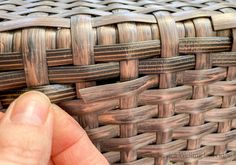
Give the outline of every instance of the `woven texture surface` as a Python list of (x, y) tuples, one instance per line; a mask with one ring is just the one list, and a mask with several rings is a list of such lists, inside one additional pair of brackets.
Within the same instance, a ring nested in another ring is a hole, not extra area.
[(24, 92), (32, 89), (44, 92), (50, 99), (76, 118), (86, 131), (96, 147), (101, 151), (111, 164), (118, 165), (165, 165), (169, 164), (202, 165), (236, 165), (236, 102), (236, 0), (210, 0), (139, 0), (56, 0), (52, 1), (36, 0), (8, 0), (0, 2), (0, 108), (3, 112), (12, 100)]

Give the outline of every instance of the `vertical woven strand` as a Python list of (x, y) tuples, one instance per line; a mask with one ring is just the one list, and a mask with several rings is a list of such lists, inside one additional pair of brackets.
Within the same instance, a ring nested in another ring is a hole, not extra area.
[[(6, 52), (11, 52), (12, 50), (13, 44), (12, 46), (13, 34), (10, 32), (1, 32), (0, 35), (0, 51), (1, 53)], [(8, 44), (5, 44), (6, 43)]]
[(22, 44), (21, 40), (22, 36), (22, 30), (16, 30), (13, 35), (13, 52), (22, 52), (22, 46), (21, 48)]
[(57, 49), (56, 48), (56, 30), (52, 28), (48, 28), (47, 30), (46, 28), (46, 34), (45, 32), (46, 38), (46, 42), (45, 40), (46, 45), (46, 49), (49, 50)]
[[(234, 107), (236, 102), (236, 97), (234, 96), (223, 96), (222, 106), (220, 107), (224, 108), (227, 108)], [(224, 133), (230, 131), (232, 126), (232, 120), (227, 120), (229, 121), (221, 122), (218, 125), (218, 133)], [(236, 67), (228, 67), (228, 71), (226, 80), (229, 81), (236, 79)], [(227, 151), (227, 145), (223, 145), (219, 146), (216, 146), (214, 152), (215, 155), (221, 155), (226, 153)], [(232, 29), (233, 42), (232, 45), (232, 52), (235, 52), (236, 50), (236, 29)]]
[(56, 47), (60, 49), (71, 49), (71, 34), (70, 29), (61, 28), (63, 29), (59, 29), (56, 34), (57, 39), (56, 40)]
[(28, 29), (24, 29), (22, 32), (22, 50), (24, 67), (26, 79), (27, 86), (31, 87), (32, 86), (38, 86), (42, 85), (49, 84), (48, 75), (48, 70), (46, 56), (45, 34), (45, 29), (37, 28), (32, 28)]
[[(97, 44), (99, 45), (103, 45), (116, 44), (117, 40), (117, 31), (116, 26), (102, 26), (97, 28)], [(107, 153), (103, 153), (105, 157), (110, 161), (108, 162), (115, 162), (120, 160), (120, 154), (117, 152), (105, 152)], [(103, 152), (103, 148), (101, 146), (101, 152)], [(101, 141), (105, 141), (108, 139), (104, 139)], [(111, 130), (115, 132), (117, 131), (113, 130)], [(106, 110), (105, 108), (104, 110)], [(104, 127), (106, 127), (105, 125)]]
[[(22, 42), (21, 40), (22, 45), (21, 46), (22, 50), (24, 67), (27, 86), (37, 86), (49, 84), (48, 73), (47, 61), (46, 56), (46, 30), (43, 28), (29, 28), (31, 29), (26, 29), (22, 30)], [(37, 16), (44, 17), (48, 16), (48, 14), (43, 12), (33, 12), (28, 15), (29, 17), (32, 16), (32, 17)], [(19, 45), (14, 44), (16, 50), (20, 48)], [(19, 39), (20, 35), (18, 33), (18, 36), (14, 35)], [(41, 6), (41, 8), (45, 8), (45, 6)]]
[[(227, 80), (232, 80), (236, 79), (236, 67), (234, 66), (230, 67), (229, 66), (228, 71)], [(232, 47), (232, 52), (236, 52), (236, 29), (232, 29), (233, 42)]]
[[(77, 15), (79, 16), (75, 16), (71, 17), (71, 34), (72, 44), (73, 64), (76, 65), (87, 65), (94, 64), (94, 53), (93, 49), (94, 45), (94, 38), (91, 20), (91, 16), (85, 15)], [(78, 116), (78, 120), (81, 126), (85, 129), (90, 129), (95, 128), (99, 126), (98, 121), (97, 115), (95, 114), (89, 113), (91, 114), (87, 114), (80, 116)], [(76, 83), (76, 90), (78, 99), (80, 97), (79, 90), (80, 89), (96, 85), (96, 83), (94, 82), (83, 82), (79, 83)]]
[[(121, 81), (126, 81), (138, 78), (138, 60), (130, 60), (126, 61), (121, 61), (120, 64), (120, 77)], [(118, 24), (119, 42), (122, 43), (133, 42), (137, 41), (137, 32), (136, 25), (131, 23), (121, 23), (123, 24)], [(137, 134), (137, 125), (135, 124), (121, 124), (120, 127), (120, 137), (123, 138), (131, 137)], [(127, 96), (120, 98), (120, 109), (125, 109), (137, 107), (137, 96), (135, 95), (130, 95), (132, 96)], [(121, 162), (125, 163), (126, 162), (130, 162), (137, 159), (137, 154), (135, 150), (129, 150), (127, 151), (121, 151)]]
[[(157, 14), (154, 14), (157, 20), (159, 27), (160, 31), (161, 43), (161, 57), (164, 58), (173, 57), (178, 55), (178, 48), (179, 42), (178, 33), (174, 19), (169, 16), (170, 15), (155, 13)], [(160, 83), (159, 87), (160, 89), (171, 88), (176, 86), (176, 74), (174, 73), (168, 73), (166, 74), (160, 74)], [(162, 118), (170, 117), (170, 116), (174, 115), (175, 104), (171, 103), (169, 104), (159, 104), (159, 117)], [(157, 144), (164, 144), (170, 142), (172, 139), (172, 131), (168, 131), (164, 132), (158, 132), (157, 135), (157, 141), (156, 139)], [(155, 163), (157, 165), (166, 165), (168, 162), (168, 157), (158, 157), (160, 158), (156, 158)]]
[[(217, 35), (213, 32), (211, 23), (209, 19), (203, 18), (199, 18), (201, 19), (197, 19), (193, 20), (194, 26), (195, 26), (196, 34), (197, 37), (213, 36)], [(210, 54), (202, 53), (197, 53), (196, 56), (196, 64), (195, 68), (196, 70), (209, 69), (212, 67), (212, 61), (211, 56)], [(194, 86), (193, 87), (193, 99), (199, 99), (208, 97), (208, 86), (206, 85), (196, 85)], [(203, 125), (205, 121), (204, 118), (204, 113), (198, 113), (196, 114), (191, 114), (190, 119), (190, 126), (196, 126)], [(192, 150), (197, 149), (201, 147), (201, 139), (199, 138), (200, 139), (188, 140), (188, 144), (187, 148), (188, 150)], [(193, 161), (195, 162), (186, 163), (186, 165), (197, 165), (198, 163), (198, 161)]]

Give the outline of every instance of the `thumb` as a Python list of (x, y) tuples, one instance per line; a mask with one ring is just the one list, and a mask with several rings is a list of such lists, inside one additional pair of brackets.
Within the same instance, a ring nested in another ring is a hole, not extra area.
[(3, 117), (0, 122), (0, 164), (9, 165), (47, 165), (49, 161), (51, 153), (52, 134), (53, 122), (53, 114), (50, 110), (51, 104), (49, 100), (44, 94), (38, 92), (33, 91), (24, 94), (17, 99), (11, 104)]

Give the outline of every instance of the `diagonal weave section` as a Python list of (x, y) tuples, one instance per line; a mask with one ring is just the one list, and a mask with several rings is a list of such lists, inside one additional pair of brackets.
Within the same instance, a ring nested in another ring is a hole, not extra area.
[(96, 147), (101, 151), (111, 164), (118, 165), (166, 165), (170, 164), (201, 165), (232, 165), (236, 164), (236, 4), (236, 0), (158, 0), (56, 0), (52, 1), (28, 0), (1, 0), (0, 6), (0, 110), (4, 111), (14, 98), (24, 92), (32, 89), (44, 92), (52, 101), (63, 108), (76, 119), (85, 129)]

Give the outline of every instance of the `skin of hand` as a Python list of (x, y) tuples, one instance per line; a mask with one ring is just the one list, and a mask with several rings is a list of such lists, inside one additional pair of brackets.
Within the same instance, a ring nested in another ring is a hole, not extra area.
[(32, 91), (22, 95), (18, 98), (10, 105), (5, 113), (0, 113), (0, 164), (9, 165), (110, 165), (103, 156), (96, 148), (89, 139), (86, 133), (73, 118), (57, 106), (50, 103), (50, 100), (43, 93)]

